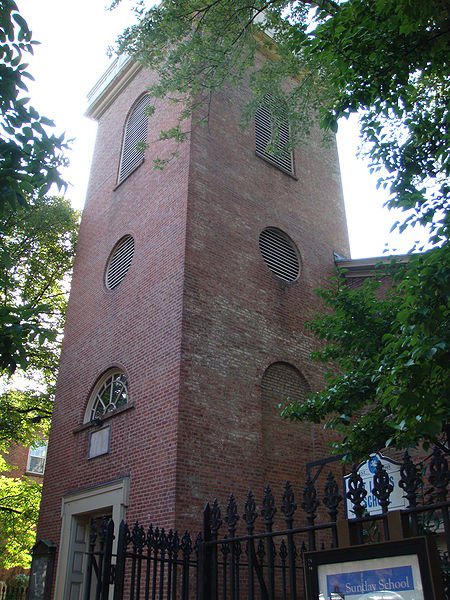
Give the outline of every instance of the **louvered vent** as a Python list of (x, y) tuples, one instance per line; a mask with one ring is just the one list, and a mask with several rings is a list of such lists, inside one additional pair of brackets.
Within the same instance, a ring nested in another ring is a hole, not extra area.
[(107, 266), (106, 273), (105, 282), (108, 289), (112, 289), (119, 285), (123, 281), (132, 261), (134, 253), (134, 240), (132, 236), (128, 235), (120, 240), (115, 247), (111, 255)]
[[(287, 118), (283, 116), (283, 111), (280, 111), (280, 107), (276, 107), (273, 98), (269, 95), (265, 97), (263, 104), (256, 110), (255, 119), (255, 129), (256, 153), (288, 173), (294, 174), (293, 156), (292, 152), (289, 148), (290, 140), (290, 135), (289, 124)], [(268, 150), (269, 144), (275, 144), (275, 149), (274, 153)], [(277, 130), (277, 136), (274, 135), (275, 129)], [(277, 137), (276, 142), (273, 138)]]
[(284, 281), (289, 282), (293, 282), (298, 278), (300, 271), (300, 264), (297, 250), (294, 244), (290, 238), (280, 230), (275, 228), (266, 228), (261, 233), (259, 239), (259, 247), (264, 261), (270, 270), (278, 277)]
[(147, 139), (148, 119), (146, 108), (149, 104), (150, 99), (148, 95), (144, 95), (138, 102), (130, 114), (126, 123), (122, 147), (121, 160), (118, 180), (118, 184), (128, 177), (133, 170), (142, 162), (144, 155), (144, 151), (138, 146), (142, 143), (146, 143)]

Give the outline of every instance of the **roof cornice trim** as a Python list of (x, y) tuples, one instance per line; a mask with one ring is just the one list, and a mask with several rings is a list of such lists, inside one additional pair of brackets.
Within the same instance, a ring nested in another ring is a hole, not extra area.
[(391, 264), (405, 264), (409, 262), (411, 255), (407, 254), (401, 255), (394, 255), (356, 259), (347, 259), (335, 255), (335, 265), (344, 271), (343, 275), (347, 278), (368, 277), (372, 277), (378, 275), (381, 268)]
[(95, 85), (88, 94), (88, 106), (86, 112), (86, 116), (93, 119), (98, 120), (117, 97), (122, 90), (139, 71), (143, 68), (141, 64), (137, 62), (130, 57), (124, 57), (120, 56), (114, 61)]

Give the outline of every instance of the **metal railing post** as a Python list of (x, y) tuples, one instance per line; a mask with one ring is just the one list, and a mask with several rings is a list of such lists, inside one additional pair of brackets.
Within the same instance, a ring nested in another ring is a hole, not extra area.
[(113, 600), (123, 600), (125, 565), (125, 559), (127, 544), (128, 527), (124, 521), (120, 522), (117, 549), (117, 555), (115, 572), (114, 591)]
[(112, 552), (112, 548), (114, 537), (114, 522), (110, 518), (106, 525), (104, 549), (104, 556), (101, 575), (101, 600), (109, 600), (109, 594), (111, 579)]

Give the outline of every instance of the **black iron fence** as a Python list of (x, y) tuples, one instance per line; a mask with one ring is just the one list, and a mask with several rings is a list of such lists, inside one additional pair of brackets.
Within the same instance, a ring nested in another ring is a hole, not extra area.
[[(356, 467), (351, 471), (346, 492), (331, 471), (327, 476), (319, 493), (318, 475), (307, 477), (300, 500), (296, 499), (293, 488), (287, 481), (281, 503), (278, 508), (270, 487), (266, 487), (259, 509), (253, 492), (248, 492), (241, 515), (235, 498), (232, 494), (223, 511), (217, 501), (206, 505), (203, 517), (203, 531), (194, 538), (187, 531), (183, 534), (137, 523), (130, 527), (122, 521), (117, 533), (117, 550), (113, 555), (114, 523), (106, 519), (98, 531), (94, 522), (92, 531), (84, 600), (105, 600), (113, 594), (114, 600), (279, 600), (299, 600), (304, 598), (303, 554), (307, 551), (402, 539), (426, 534), (434, 536), (440, 551), (442, 572), (446, 599), (450, 600), (450, 531), (448, 489), (450, 477), (446, 453), (436, 447), (428, 460), (416, 464), (406, 452), (401, 466), (399, 485), (406, 500), (406, 508), (395, 511), (388, 510), (394, 486), (382, 464), (378, 463), (373, 479), (371, 492), (378, 500), (380, 514), (367, 514), (365, 503), (367, 491)], [(351, 502), (353, 519), (343, 513), (344, 496)]]

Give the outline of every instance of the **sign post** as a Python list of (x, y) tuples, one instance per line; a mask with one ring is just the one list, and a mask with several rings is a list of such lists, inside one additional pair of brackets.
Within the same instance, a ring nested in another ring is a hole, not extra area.
[(53, 542), (46, 540), (39, 540), (35, 545), (32, 552), (32, 562), (30, 572), (30, 579), (27, 600), (50, 600), (54, 565), (56, 550), (56, 546)]

